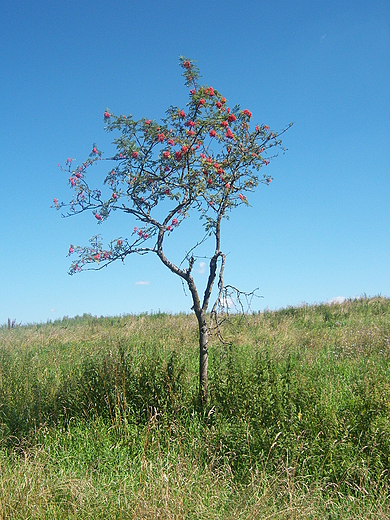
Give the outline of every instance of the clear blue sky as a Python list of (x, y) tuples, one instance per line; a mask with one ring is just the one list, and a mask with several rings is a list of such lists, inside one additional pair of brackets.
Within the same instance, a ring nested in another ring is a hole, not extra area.
[[(390, 8), (388, 0), (324, 1), (182, 1), (105, 2), (97, 0), (58, 2), (17, 0), (0, 4), (1, 131), (0, 199), (1, 237), (0, 325), (10, 318), (26, 324), (80, 314), (116, 315), (149, 311), (189, 312), (192, 303), (179, 282), (154, 256), (127, 259), (124, 265), (115, 263), (102, 271), (69, 276), (68, 244), (86, 244), (90, 236), (100, 232), (107, 241), (117, 235), (114, 216), (100, 227), (90, 214), (64, 220), (50, 207), (53, 197), (68, 201), (71, 195), (66, 176), (56, 165), (71, 156), (81, 162), (87, 157), (94, 141), (109, 155), (114, 134), (105, 134), (102, 114), (107, 106), (115, 113), (160, 119), (169, 105), (186, 106), (187, 94), (178, 64), (179, 54), (198, 60), (203, 82), (221, 91), (232, 107), (237, 103), (253, 112), (252, 123), (265, 123), (276, 131), (291, 121), (296, 123), (283, 138), (288, 152), (274, 160), (268, 168), (275, 181), (268, 187), (260, 185), (250, 201), (253, 207), (236, 210), (222, 229), (222, 250), (228, 254), (224, 280), (246, 291), (258, 287), (263, 298), (254, 302), (254, 310), (323, 302), (338, 296), (390, 295)], [(182, 259), (184, 252), (178, 229), (172, 253)], [(179, 232), (187, 236), (198, 223), (196, 218)], [(201, 285), (207, 278), (198, 264), (197, 282)], [(130, 218), (127, 225), (131, 231), (135, 223)]]

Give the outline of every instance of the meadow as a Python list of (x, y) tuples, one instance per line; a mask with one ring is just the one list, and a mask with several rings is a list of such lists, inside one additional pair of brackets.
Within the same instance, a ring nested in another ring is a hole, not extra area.
[(0, 519), (8, 519), (306, 519), (390, 519), (390, 298), (362, 298), (332, 305), (305, 306), (242, 316), (232, 316), (223, 326), (224, 343), (212, 338), (209, 361), (210, 397), (205, 409), (198, 400), (198, 339), (195, 316), (158, 314), (99, 318), (87, 315), (43, 324), (0, 328)]

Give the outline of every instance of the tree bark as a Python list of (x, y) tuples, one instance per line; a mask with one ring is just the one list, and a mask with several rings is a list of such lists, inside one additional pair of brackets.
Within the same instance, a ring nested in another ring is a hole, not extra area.
[(206, 318), (206, 314), (204, 311), (200, 311), (197, 315), (198, 322), (199, 328), (199, 392), (202, 404), (206, 403), (208, 395), (208, 330)]

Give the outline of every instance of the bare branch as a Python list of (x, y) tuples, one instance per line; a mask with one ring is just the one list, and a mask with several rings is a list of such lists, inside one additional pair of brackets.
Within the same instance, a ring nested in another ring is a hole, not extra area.
[(216, 330), (217, 336), (222, 343), (226, 343), (223, 337), (221, 326), (226, 322), (231, 323), (230, 318), (231, 315), (239, 316), (244, 320), (252, 312), (251, 307), (253, 298), (261, 298), (263, 297), (256, 294), (257, 288), (249, 292), (242, 291), (231, 285), (224, 286), (221, 274), (220, 275), (220, 289), (218, 297), (215, 302), (210, 317), (210, 333), (214, 330)]

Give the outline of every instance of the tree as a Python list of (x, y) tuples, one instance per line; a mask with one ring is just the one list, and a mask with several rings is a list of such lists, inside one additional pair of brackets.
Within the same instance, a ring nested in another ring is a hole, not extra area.
[[(69, 254), (77, 254), (79, 259), (71, 264), (69, 274), (88, 269), (98, 270), (117, 260), (122, 260), (134, 253), (141, 254), (154, 253), (168, 269), (181, 278), (189, 290), (199, 328), (199, 390), (202, 401), (207, 398), (208, 378), (208, 341), (210, 330), (208, 315), (212, 290), (218, 277), (218, 294), (209, 314), (214, 318), (227, 290), (223, 280), (225, 256), (221, 249), (221, 223), (231, 210), (248, 203), (246, 193), (252, 192), (259, 183), (268, 185), (272, 179), (267, 173), (260, 177), (259, 170), (274, 158), (269, 153), (271, 148), (282, 148), (280, 137), (291, 124), (278, 133), (272, 132), (267, 125), (256, 126), (250, 131), (251, 112), (238, 106), (230, 109), (225, 98), (215, 88), (199, 85), (199, 71), (193, 60), (180, 57), (185, 84), (189, 89), (189, 100), (185, 110), (172, 106), (166, 111), (166, 118), (159, 122), (148, 119), (135, 120), (130, 116), (116, 116), (107, 109), (103, 114), (107, 131), (119, 130), (120, 134), (114, 141), (117, 153), (105, 159), (95, 143), (87, 160), (74, 168), (72, 159), (67, 159), (64, 170), (70, 173), (69, 183), (74, 193), (72, 200), (67, 204), (53, 200), (55, 209), (68, 208), (65, 218), (90, 210), (100, 225), (115, 211), (121, 211), (133, 217), (137, 224), (126, 239), (114, 238), (104, 250), (100, 235), (92, 237), (87, 247), (69, 247)], [(205, 234), (204, 239), (194, 245), (185, 255), (186, 267), (174, 263), (166, 256), (164, 246), (194, 210), (199, 213)], [(207, 238), (213, 239), (212, 254), (209, 258), (208, 278), (202, 296), (193, 278), (194, 250)], [(108, 195), (104, 198), (100, 189), (91, 189), (87, 177), (87, 169), (102, 159), (113, 163), (104, 181)]]

